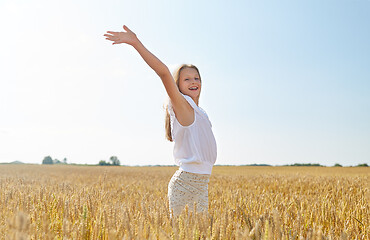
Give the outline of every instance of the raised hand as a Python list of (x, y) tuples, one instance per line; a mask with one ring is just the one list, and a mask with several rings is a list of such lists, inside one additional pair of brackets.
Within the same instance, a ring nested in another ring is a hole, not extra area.
[(119, 32), (107, 31), (105, 35), (106, 39), (113, 42), (113, 46), (115, 44), (125, 43), (130, 45), (135, 48), (135, 49), (140, 55), (143, 59), (156, 73), (161, 79), (172, 102), (182, 102), (188, 105), (187, 101), (185, 99), (180, 92), (167, 66), (162, 62), (143, 45), (134, 32), (133, 32), (124, 24), (123, 29), (127, 32)]
[(112, 45), (116, 44), (125, 43), (131, 45), (133, 45), (138, 42), (138, 39), (135, 33), (130, 30), (125, 24), (123, 27), (123, 29), (127, 32), (119, 32), (107, 31), (107, 34), (104, 34), (107, 40), (113, 41)]

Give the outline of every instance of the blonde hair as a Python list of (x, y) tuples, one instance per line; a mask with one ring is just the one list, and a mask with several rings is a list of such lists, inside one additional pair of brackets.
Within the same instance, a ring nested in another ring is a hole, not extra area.
[[(199, 71), (197, 67), (191, 64), (183, 64), (177, 68), (173, 75), (174, 80), (180, 92), (181, 92), (180, 89), (179, 85), (180, 75), (181, 71), (186, 68), (191, 68), (195, 69), (198, 73), (200, 79), (201, 79)], [(165, 123), (166, 139), (170, 141), (171, 142), (173, 142), (172, 135), (171, 123), (170, 116), (168, 108), (168, 104), (167, 103), (166, 110)]]

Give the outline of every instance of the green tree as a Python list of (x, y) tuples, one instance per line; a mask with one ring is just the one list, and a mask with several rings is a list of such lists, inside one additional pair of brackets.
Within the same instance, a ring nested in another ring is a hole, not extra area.
[(103, 166), (110, 166), (111, 164), (106, 162), (105, 160), (100, 160), (98, 164), (98, 165)]
[(368, 167), (368, 164), (366, 163), (362, 163), (364, 164), (358, 164), (357, 167)]
[(60, 164), (63, 163), (59, 160), (58, 159), (54, 159), (53, 162), (55, 164)]
[(110, 159), (112, 165), (115, 166), (119, 166), (120, 164), (120, 160), (115, 156), (111, 156)]
[(42, 162), (42, 164), (53, 164), (53, 160), (50, 156), (46, 156), (46, 158), (45, 156)]

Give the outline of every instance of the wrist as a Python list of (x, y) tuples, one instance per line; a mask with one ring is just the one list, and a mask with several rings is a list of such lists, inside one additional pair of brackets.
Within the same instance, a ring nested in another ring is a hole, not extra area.
[(142, 45), (141, 41), (135, 36), (135, 38), (133, 42), (132, 41), (131, 46), (133, 46), (135, 49), (141, 45)]

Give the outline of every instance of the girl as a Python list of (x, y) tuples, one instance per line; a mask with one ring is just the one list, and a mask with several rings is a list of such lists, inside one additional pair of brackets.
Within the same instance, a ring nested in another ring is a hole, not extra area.
[(195, 209), (199, 212), (208, 212), (208, 184), (212, 168), (216, 160), (217, 151), (215, 139), (211, 128), (211, 124), (205, 111), (198, 106), (202, 84), (200, 74), (198, 68), (193, 65), (181, 65), (173, 77), (166, 65), (144, 47), (134, 32), (124, 25), (123, 27), (126, 32), (116, 32), (108, 31), (104, 36), (115, 44), (125, 43), (134, 47), (149, 66), (155, 71), (162, 81), (170, 100), (166, 110), (166, 136), (169, 141), (174, 141), (174, 159), (179, 168), (172, 177), (168, 186), (168, 195), (170, 211), (176, 216), (180, 214), (187, 204), (190, 210)]

